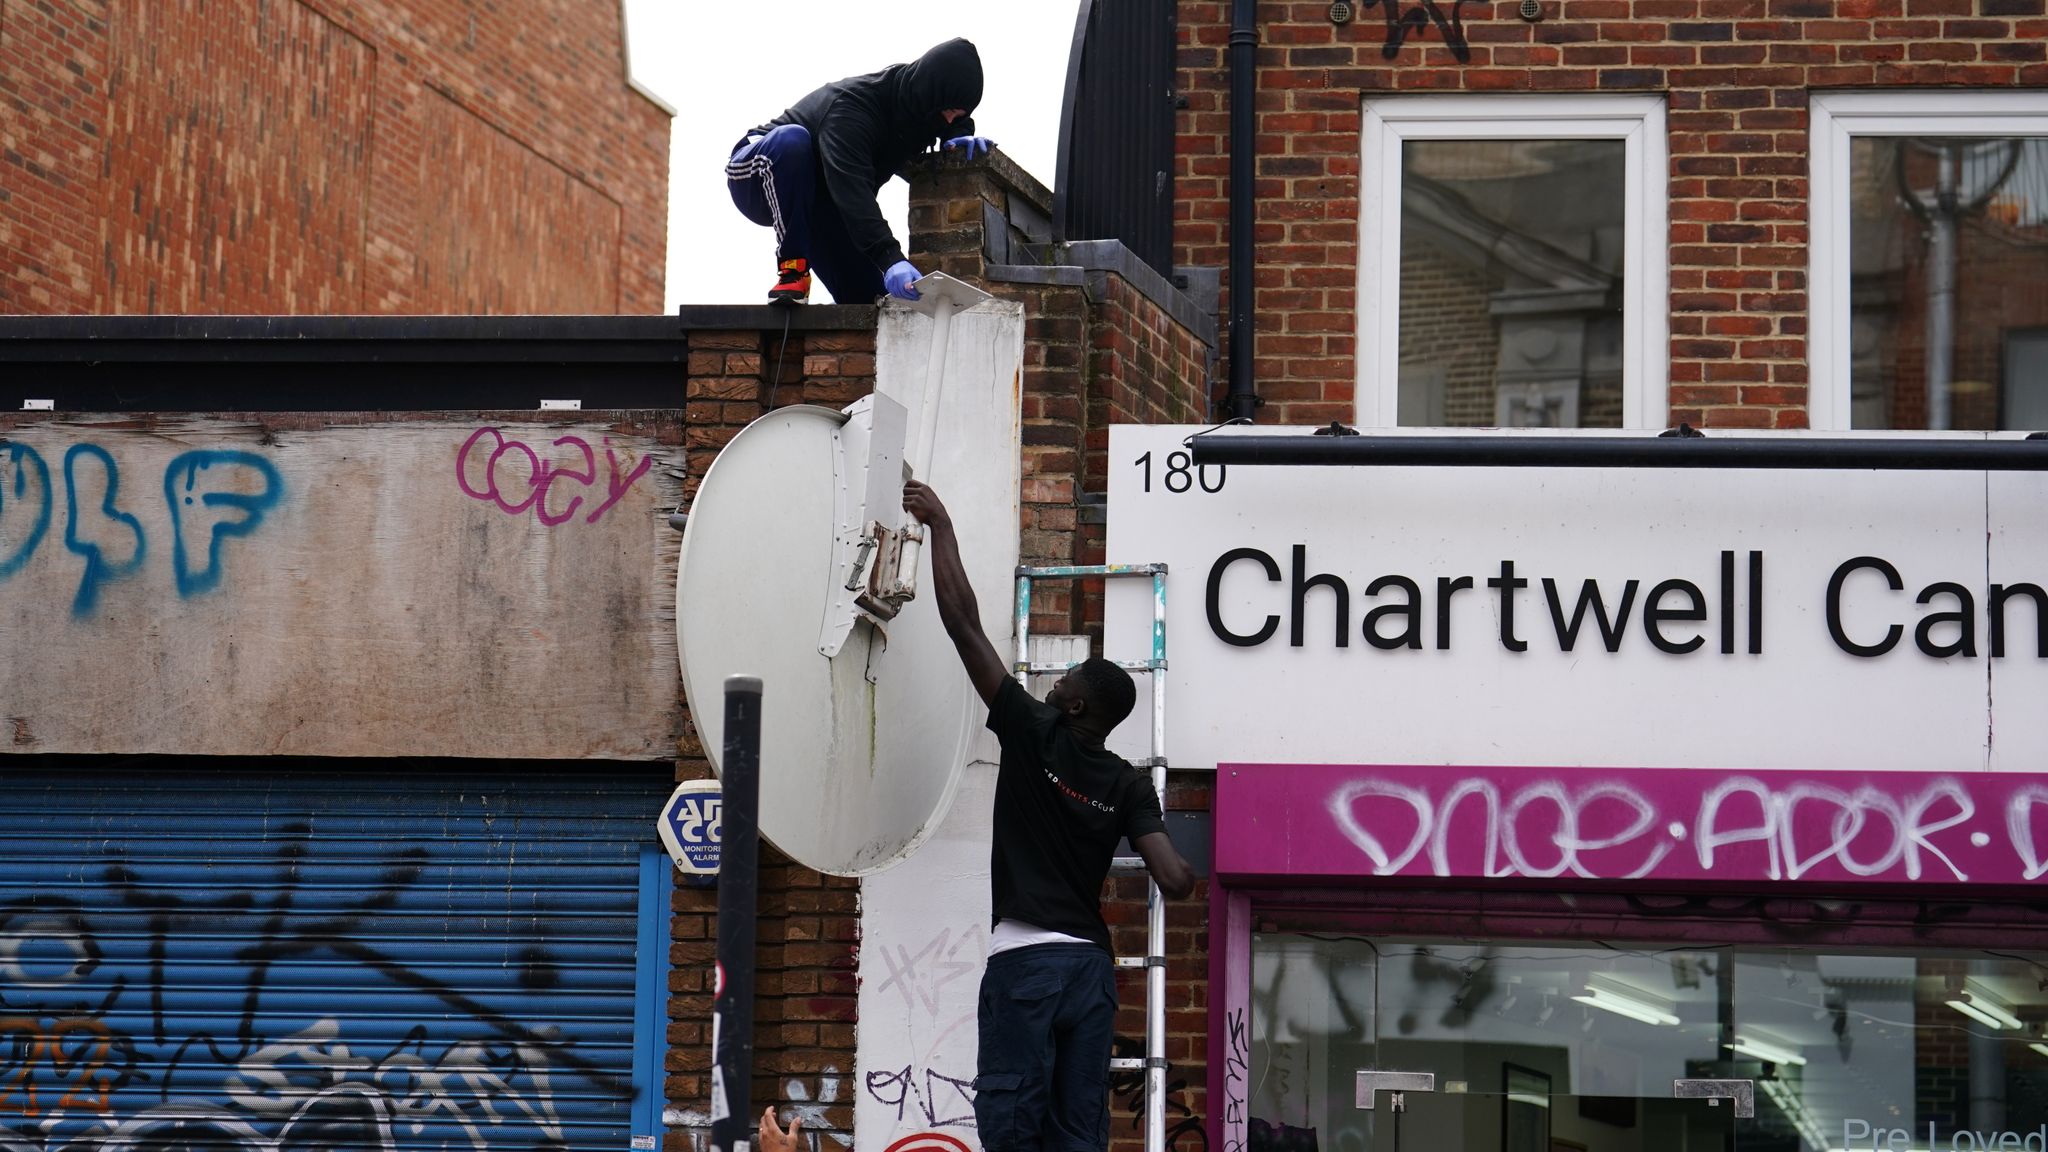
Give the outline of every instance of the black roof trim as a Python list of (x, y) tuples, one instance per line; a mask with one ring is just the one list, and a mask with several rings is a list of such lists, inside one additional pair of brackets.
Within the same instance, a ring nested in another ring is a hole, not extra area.
[[(278, 360), (325, 359), (380, 360), (398, 349), (372, 349), (374, 344), (404, 344), (404, 359), (440, 359), (435, 344), (664, 344), (684, 338), (690, 331), (733, 330), (806, 332), (874, 329), (878, 316), (874, 306), (825, 305), (786, 309), (765, 305), (686, 305), (675, 315), (613, 316), (0, 316), (0, 362), (41, 362), (129, 360)], [(464, 356), (486, 359), (497, 358), (471, 346)], [(278, 345), (274, 351), (256, 352), (249, 345)], [(531, 353), (530, 347), (515, 353), (519, 359)]]

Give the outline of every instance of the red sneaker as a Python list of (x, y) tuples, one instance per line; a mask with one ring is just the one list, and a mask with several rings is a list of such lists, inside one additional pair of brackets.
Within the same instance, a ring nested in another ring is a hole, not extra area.
[(778, 281), (768, 294), (769, 303), (791, 305), (806, 303), (811, 284), (807, 260), (802, 257), (780, 260)]

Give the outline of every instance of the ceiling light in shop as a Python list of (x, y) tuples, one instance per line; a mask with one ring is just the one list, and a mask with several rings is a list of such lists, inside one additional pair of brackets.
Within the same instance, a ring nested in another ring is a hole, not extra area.
[(1588, 984), (1584, 995), (1571, 996), (1574, 1001), (1648, 1024), (1671, 1026), (1681, 1023), (1679, 1017), (1664, 1007), (1639, 996), (1621, 993), (1609, 988)]
[(2023, 1028), (2024, 1024), (2008, 1007), (1989, 995), (1974, 989), (1965, 989), (1961, 994), (1961, 998), (1945, 1001), (1948, 1007), (1989, 1027), (2002, 1030)]
[(2043, 1056), (2048, 1056), (2048, 1045), (2040, 1042), (2033, 1042), (2026, 1045), (2029, 1049)]
[(1794, 1066), (1804, 1066), (1808, 1061), (1790, 1046), (1765, 1040), (1752, 1034), (1738, 1033), (1733, 1043), (1728, 1046), (1733, 1052), (1774, 1064)]

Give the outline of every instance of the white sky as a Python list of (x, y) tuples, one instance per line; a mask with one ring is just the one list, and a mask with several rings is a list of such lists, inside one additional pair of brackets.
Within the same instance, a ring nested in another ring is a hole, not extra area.
[[(625, 0), (635, 80), (677, 109), (671, 139), (666, 309), (672, 313), (679, 303), (761, 303), (775, 276), (772, 230), (746, 222), (732, 205), (722, 172), (732, 144), (749, 128), (766, 121), (822, 83), (914, 59), (929, 47), (957, 35), (975, 42), (985, 69), (985, 96), (975, 115), (978, 130), (1050, 188), (1054, 181), (1059, 113), (1078, 0), (782, 0), (727, 3), (722, 0)], [(878, 198), (885, 215), (906, 248), (907, 185), (893, 179)], [(814, 284), (813, 302), (830, 298)]]

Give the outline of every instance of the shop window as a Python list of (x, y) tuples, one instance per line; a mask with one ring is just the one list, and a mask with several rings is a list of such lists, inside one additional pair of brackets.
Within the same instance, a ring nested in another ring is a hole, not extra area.
[[(1339, 937), (1267, 931), (1252, 936), (1247, 1123), (1247, 1152), (1874, 1152), (1971, 1152), (2038, 1149), (2048, 1140), (2048, 956), (2021, 950), (1833, 949), (1806, 944), (1740, 947)], [(1434, 1090), (1406, 1092), (1398, 1113), (1385, 1095), (1361, 1108), (1359, 1072), (1431, 1073)], [(1674, 1081), (1747, 1081), (1754, 1115), (1684, 1096)]]
[(1661, 98), (1640, 96), (1536, 97), (1415, 96), (1368, 100), (1364, 115), (1357, 420), (1363, 425), (1574, 428), (1661, 427), (1665, 416), (1667, 342), (1665, 141)]
[(2048, 327), (2048, 92), (1893, 93), (1816, 94), (1812, 99), (1811, 420), (1819, 428), (1962, 430), (2039, 429), (2048, 426), (2048, 355), (2043, 352), (2043, 330)]

